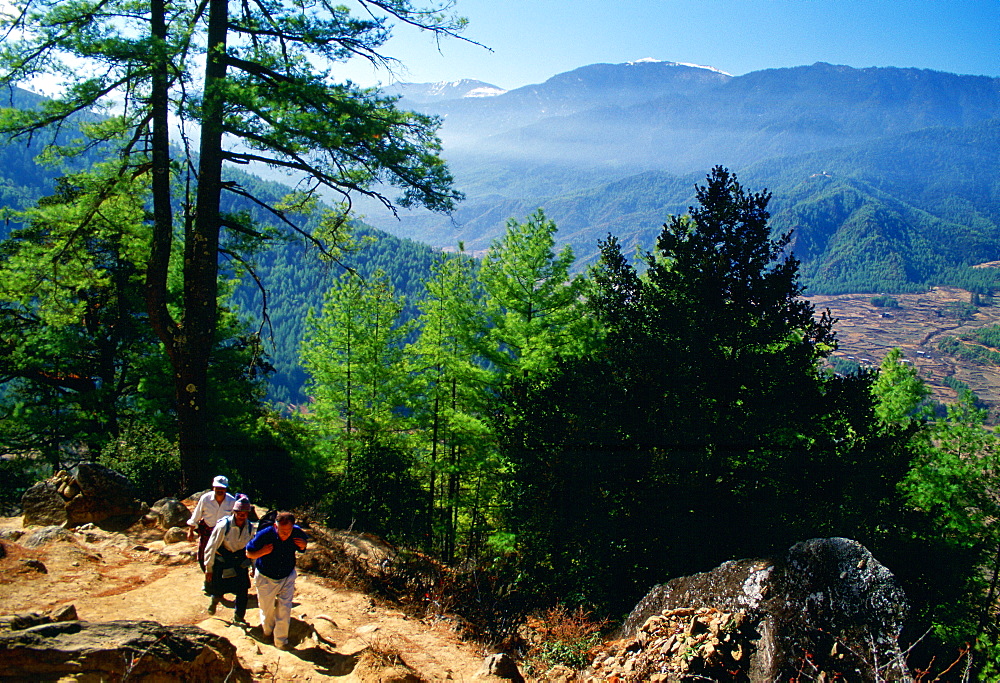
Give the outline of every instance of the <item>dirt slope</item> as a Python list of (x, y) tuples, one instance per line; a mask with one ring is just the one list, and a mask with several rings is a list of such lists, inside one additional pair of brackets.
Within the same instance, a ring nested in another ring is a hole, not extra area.
[[(201, 592), (202, 575), (194, 558), (195, 543), (163, 544), (161, 529), (114, 534), (95, 529), (58, 532), (54, 538), (34, 548), (24, 546), (29, 533), (40, 527), (29, 527), (18, 541), (1, 540), (6, 557), (0, 558), (0, 615), (46, 610), (73, 603), (81, 620), (151, 619), (164, 624), (195, 624), (232, 640), (244, 665), (261, 681), (379, 681), (394, 665), (405, 664), (422, 679), (468, 681), (481, 666), (484, 654), (474, 645), (465, 643), (443, 625), (430, 625), (378, 604), (364, 594), (334, 586), (327, 580), (301, 571), (297, 580), (290, 651), (280, 652), (262, 638), (253, 590), (247, 617), (251, 628), (232, 626), (232, 602), (228, 598), (214, 617), (207, 614), (208, 599)], [(21, 518), (0, 518), (0, 536), (21, 528)]]

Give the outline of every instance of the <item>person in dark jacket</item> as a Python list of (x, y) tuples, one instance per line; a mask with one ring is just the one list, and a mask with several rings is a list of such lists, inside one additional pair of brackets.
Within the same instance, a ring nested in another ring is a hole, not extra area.
[(295, 569), (296, 553), (306, 550), (308, 535), (296, 524), (294, 515), (289, 512), (279, 512), (274, 525), (263, 526), (246, 546), (246, 556), (253, 561), (256, 572), (255, 581), (260, 611), (260, 622), (265, 639), (272, 636), (275, 647), (282, 650), (287, 649), (295, 579), (297, 575)]

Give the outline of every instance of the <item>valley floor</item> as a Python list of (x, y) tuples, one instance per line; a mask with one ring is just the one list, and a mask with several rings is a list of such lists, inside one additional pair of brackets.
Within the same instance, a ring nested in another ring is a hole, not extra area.
[(966, 362), (941, 352), (937, 346), (944, 337), (968, 334), (979, 328), (1000, 324), (1000, 303), (976, 307), (973, 315), (964, 319), (956, 315), (956, 311), (970, 303), (970, 292), (952, 287), (936, 287), (925, 293), (891, 295), (898, 303), (898, 308), (879, 307), (872, 304), (873, 294), (818, 295), (808, 297), (818, 313), (828, 308), (838, 321), (835, 327), (840, 346), (833, 356), (861, 364), (878, 366), (890, 348), (900, 347), (932, 391), (932, 399), (942, 403), (955, 402), (957, 391), (949, 383), (961, 382), (969, 386), (981, 400), (990, 405), (989, 421), (995, 425), (1000, 419), (1000, 367)]

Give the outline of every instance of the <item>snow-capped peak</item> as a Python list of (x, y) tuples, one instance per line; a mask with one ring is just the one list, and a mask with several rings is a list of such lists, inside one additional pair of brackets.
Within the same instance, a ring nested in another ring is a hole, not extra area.
[(660, 63), (672, 66), (680, 66), (703, 69), (731, 77), (731, 74), (711, 66), (702, 65), (691, 63), (660, 60), (649, 57), (627, 62), (629, 66), (646, 63)]

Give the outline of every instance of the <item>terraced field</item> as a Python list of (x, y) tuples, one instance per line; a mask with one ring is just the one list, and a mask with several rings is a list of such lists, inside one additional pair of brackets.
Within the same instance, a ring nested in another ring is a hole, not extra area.
[(899, 346), (931, 389), (935, 400), (944, 403), (955, 401), (957, 391), (945, 383), (947, 377), (965, 383), (990, 407), (990, 423), (1000, 423), (1000, 366), (963, 361), (938, 351), (938, 344), (945, 336), (960, 336), (986, 326), (1000, 324), (1000, 300), (995, 300), (991, 305), (977, 306), (968, 318), (962, 315), (963, 311), (970, 311), (970, 292), (956, 288), (939, 287), (922, 294), (894, 294), (898, 307), (880, 307), (872, 304), (872, 294), (855, 294), (809, 297), (818, 312), (828, 308), (838, 321), (835, 327), (840, 346), (834, 356), (866, 365), (878, 365), (889, 349)]

